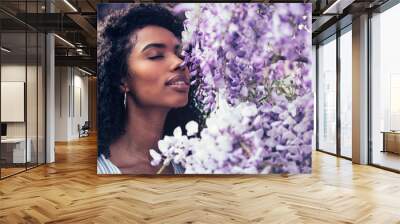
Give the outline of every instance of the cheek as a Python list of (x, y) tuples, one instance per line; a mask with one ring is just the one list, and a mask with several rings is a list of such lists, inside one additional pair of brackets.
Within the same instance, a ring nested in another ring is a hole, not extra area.
[(142, 63), (138, 63), (131, 71), (132, 83), (132, 88), (137, 95), (152, 95), (159, 91), (164, 85), (163, 69), (159, 66), (150, 65), (144, 62)]
[(135, 64), (135, 65), (131, 70), (131, 74), (130, 89), (132, 89), (135, 96), (139, 103), (143, 105), (156, 105), (163, 101), (165, 101), (164, 97), (165, 93), (165, 83), (166, 77), (164, 77), (167, 73), (163, 65), (159, 65), (155, 66), (154, 64), (143, 61)]
[(152, 106), (158, 106), (174, 108), (186, 106), (188, 102), (188, 93), (180, 93), (173, 90), (165, 85), (165, 83), (168, 78), (168, 69), (165, 65), (159, 64), (156, 66), (151, 63), (142, 62), (135, 65), (131, 71), (131, 75), (130, 88), (133, 90), (134, 94), (141, 105)]

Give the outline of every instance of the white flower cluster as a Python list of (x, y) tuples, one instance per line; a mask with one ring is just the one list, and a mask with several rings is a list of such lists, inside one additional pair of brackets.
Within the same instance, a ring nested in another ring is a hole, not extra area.
[(182, 135), (182, 130), (178, 126), (174, 131), (174, 136), (167, 136), (158, 143), (160, 155), (152, 148), (150, 152), (153, 158), (152, 165), (156, 166), (163, 160), (164, 165), (168, 165), (172, 161), (183, 166), (186, 174), (204, 174), (249, 173), (259, 173), (259, 168), (256, 162), (259, 153), (264, 147), (261, 141), (263, 133), (263, 129), (253, 130), (253, 123), (257, 114), (257, 109), (254, 104), (246, 103), (242, 103), (234, 107), (230, 106), (226, 101), (221, 101), (217, 110), (210, 115), (206, 122), (207, 128), (203, 129), (200, 134), (200, 138), (195, 137), (187, 138), (198, 133), (198, 124), (193, 121), (189, 122), (186, 126), (188, 136)]
[(276, 105), (266, 105), (258, 109), (254, 103), (242, 102), (235, 106), (230, 105), (223, 97), (219, 100), (217, 109), (211, 113), (206, 122), (206, 127), (200, 133), (200, 137), (195, 137), (198, 131), (198, 123), (191, 121), (185, 126), (188, 136), (183, 135), (180, 127), (176, 128), (173, 136), (167, 136), (158, 142), (159, 154), (153, 148), (150, 153), (153, 159), (151, 164), (156, 166), (162, 161), (164, 166), (169, 165), (171, 161), (185, 168), (185, 174), (250, 174), (283, 173), (309, 173), (311, 169), (311, 145), (313, 130), (313, 104), (309, 95), (298, 98), (289, 103), (285, 97), (274, 95)]

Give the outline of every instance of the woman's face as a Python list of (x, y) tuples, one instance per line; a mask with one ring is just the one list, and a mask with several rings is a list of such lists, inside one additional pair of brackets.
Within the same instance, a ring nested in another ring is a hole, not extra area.
[(135, 32), (135, 35), (132, 35), (132, 41), (135, 43), (128, 58), (128, 77), (125, 83), (127, 87), (127, 91), (131, 92), (135, 98), (135, 102), (142, 106), (172, 108), (184, 107), (188, 102), (188, 95), (190, 84), (190, 79), (189, 72), (186, 66), (180, 67), (183, 61), (180, 57), (181, 51), (180, 41), (175, 36), (172, 32), (164, 28), (156, 26), (147, 26)]

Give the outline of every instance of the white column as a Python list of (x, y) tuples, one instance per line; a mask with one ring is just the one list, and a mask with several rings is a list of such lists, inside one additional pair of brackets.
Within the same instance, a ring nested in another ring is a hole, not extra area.
[[(55, 146), (54, 142), (55, 130), (55, 47), (54, 34), (50, 33), (46, 35), (46, 97), (46, 147), (46, 163), (50, 163), (55, 162)], [(50, 1), (46, 1), (47, 12), (54, 12), (54, 7)]]
[(359, 164), (368, 164), (368, 75), (368, 65), (367, 61), (368, 53), (368, 42), (367, 38), (368, 32), (368, 15), (362, 15), (354, 19), (353, 18), (352, 31), (352, 60), (353, 64), (352, 69), (353, 76), (352, 85), (352, 93), (353, 97), (352, 102), (352, 145), (353, 149), (352, 154), (352, 162)]
[(316, 148), (316, 138), (317, 134), (316, 131), (317, 130), (316, 125), (317, 125), (316, 120), (316, 114), (317, 110), (316, 107), (317, 103), (316, 94), (316, 69), (317, 71), (316, 64), (316, 50), (317, 50), (315, 45), (312, 45), (312, 70), (311, 74), (312, 78), (312, 90), (314, 94), (314, 130), (312, 140), (312, 149), (315, 150)]

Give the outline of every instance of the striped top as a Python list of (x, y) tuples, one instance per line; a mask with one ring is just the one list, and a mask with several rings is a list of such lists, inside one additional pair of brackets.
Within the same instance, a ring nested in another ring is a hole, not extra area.
[[(116, 166), (108, 159), (102, 154), (98, 157), (97, 162), (97, 174), (122, 174), (122, 173), (117, 166)], [(175, 174), (184, 174), (185, 169), (180, 165), (172, 162), (171, 164), (172, 164), (174, 171)]]
[(98, 157), (97, 162), (97, 174), (122, 174), (122, 173), (117, 166), (116, 166), (108, 159), (102, 154)]

